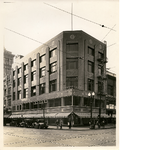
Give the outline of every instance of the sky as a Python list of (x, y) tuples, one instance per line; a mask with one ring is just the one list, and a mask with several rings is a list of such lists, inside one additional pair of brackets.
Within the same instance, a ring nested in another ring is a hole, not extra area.
[[(29, 1), (12, 1), (8, 1), (11, 3), (4, 3), (2, 8), (4, 25), (3, 38), (3, 46), (9, 51), (16, 55), (25, 55), (32, 51), (41, 45), (40, 43), (33, 41), (35, 40), (44, 43), (46, 42), (58, 34), (63, 31), (68, 31), (72, 30), (71, 25), (71, 14), (61, 11), (53, 7), (56, 7), (71, 13), (71, 7), (74, 14), (84, 18), (88, 19), (89, 21), (73, 16), (72, 24), (73, 26), (73, 30), (82, 30), (87, 33), (99, 40), (103, 42), (103, 41), (107, 41), (107, 54), (108, 60), (107, 67), (112, 72), (117, 74), (118, 67), (119, 63), (119, 22), (119, 1), (117, 0), (84, 0), (80, 1), (76, 0), (77, 1), (63, 0), (49, 0), (45, 1), (39, 0), (33, 1), (35, 0)], [(102, 28), (99, 24), (100, 24), (109, 28)], [(89, 22), (91, 21), (92, 21), (96, 23)], [(50, 5), (55, 6), (51, 7)], [(113, 30), (110, 29), (113, 28)]]

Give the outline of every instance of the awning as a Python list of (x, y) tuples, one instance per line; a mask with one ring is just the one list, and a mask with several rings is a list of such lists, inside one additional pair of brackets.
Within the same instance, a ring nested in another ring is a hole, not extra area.
[(68, 113), (58, 113), (56, 116), (56, 118), (62, 118), (60, 117), (65, 118), (66, 118), (72, 113), (70, 112)]
[(58, 113), (48, 113), (50, 114), (45, 114), (45, 117), (51, 118), (55, 118), (57, 114)]
[(9, 113), (8, 115), (4, 115), (4, 118), (8, 118), (10, 115)]
[(110, 117), (106, 114), (101, 114), (101, 117), (107, 118)]
[(12, 115), (8, 118), (21, 118), (23, 116), (19, 115)]
[[(75, 111), (75, 114), (79, 116), (81, 118), (90, 118), (91, 117), (91, 113), (76, 113)], [(92, 118), (97, 118), (98, 114), (99, 113), (92, 113)]]
[(25, 114), (24, 113), (23, 118), (42, 118), (43, 116), (43, 114)]

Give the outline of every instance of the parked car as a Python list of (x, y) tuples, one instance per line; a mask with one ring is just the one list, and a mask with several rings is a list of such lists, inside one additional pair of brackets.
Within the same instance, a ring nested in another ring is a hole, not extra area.
[(14, 126), (18, 127), (20, 123), (20, 120), (18, 119), (14, 119), (10, 122), (10, 126)]
[(30, 128), (35, 127), (33, 126), (34, 120), (32, 119), (27, 119), (23, 120), (25, 121), (25, 127)]
[(37, 120), (33, 123), (33, 127), (36, 128), (40, 129), (44, 128), (47, 129), (48, 127), (47, 123), (43, 120), (45, 119), (39, 119)]
[(25, 121), (21, 121), (18, 126), (21, 127), (25, 127), (26, 125)]

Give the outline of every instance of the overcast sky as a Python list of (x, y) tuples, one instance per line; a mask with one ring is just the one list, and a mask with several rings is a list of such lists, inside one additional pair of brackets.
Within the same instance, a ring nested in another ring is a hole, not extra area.
[[(18, 54), (25, 55), (32, 51), (41, 45), (41, 44), (30, 39), (26, 38), (27, 37), (31, 38), (40, 42), (44, 43), (52, 38), (61, 32), (71, 30), (71, 15), (45, 4), (46, 3), (54, 6), (69, 12), (71, 12), (71, 6), (73, 3), (73, 14), (77, 15), (82, 17), (110, 28), (112, 28), (116, 31), (111, 30), (107, 28), (103, 28), (98, 25), (82, 19), (75, 16), (73, 18), (73, 30), (82, 30), (101, 41), (107, 41), (107, 55), (108, 59), (107, 68), (111, 68), (111, 72), (117, 73), (116, 71), (118, 66), (119, 40), (118, 36), (119, 20), (118, 21), (119, 13), (119, 4), (118, 0), (86, 0), (79, 1), (63, 0), (60, 1), (56, 0), (43, 1), (41, 0), (29, 2), (31, 1), (24, 2), (22, 1), (12, 1), (12, 3), (3, 3), (4, 21), (4, 28), (4, 47), (9, 51), (16, 55)], [(13, 33), (15, 32), (20, 34)]]

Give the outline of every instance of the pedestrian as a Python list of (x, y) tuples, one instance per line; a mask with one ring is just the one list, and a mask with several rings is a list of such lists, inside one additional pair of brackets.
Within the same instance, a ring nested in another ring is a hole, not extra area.
[(57, 118), (56, 122), (57, 130), (58, 128), (59, 122)]
[(103, 118), (102, 125), (104, 129), (105, 126), (105, 120)]
[(62, 119), (60, 119), (60, 129), (62, 129), (62, 125), (63, 123)]
[(71, 129), (71, 121), (69, 121), (69, 129)]

